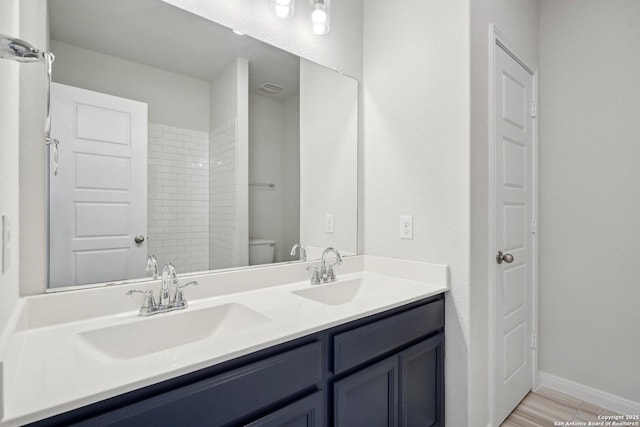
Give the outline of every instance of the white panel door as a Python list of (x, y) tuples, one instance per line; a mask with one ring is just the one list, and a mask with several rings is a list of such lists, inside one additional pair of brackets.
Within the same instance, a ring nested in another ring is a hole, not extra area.
[(496, 47), (495, 94), (495, 179), (496, 187), (495, 228), (496, 256), (499, 250), (508, 258), (499, 264), (496, 258), (495, 305), (495, 366), (494, 375), (497, 425), (505, 419), (532, 387), (532, 356), (531, 352), (532, 314), (532, 237), (533, 169), (534, 139), (532, 111), (533, 93), (533, 76), (500, 47)]
[[(57, 287), (114, 281), (144, 277), (147, 253), (147, 104), (64, 85), (53, 83), (52, 88), (52, 137), (60, 139), (58, 176), (50, 175), (49, 215), (50, 245), (49, 287)], [(137, 244), (134, 239), (140, 234), (146, 240)]]

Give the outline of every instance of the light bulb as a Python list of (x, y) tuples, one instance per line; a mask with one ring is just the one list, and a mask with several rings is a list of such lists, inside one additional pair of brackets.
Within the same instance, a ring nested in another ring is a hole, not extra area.
[(288, 18), (292, 16), (294, 12), (294, 0), (271, 0), (272, 6), (275, 13), (279, 18)]
[(327, 20), (327, 14), (323, 7), (322, 8), (318, 8), (312, 12), (311, 18), (313, 23), (316, 24), (324, 24)]
[(327, 33), (328, 31), (328, 26), (322, 23), (317, 23), (319, 24), (313, 24), (313, 32), (317, 35), (323, 35)]
[(311, 16), (312, 31), (317, 35), (323, 35), (328, 33), (330, 28), (330, 0), (313, 0), (313, 9), (310, 18)]
[(281, 18), (286, 18), (288, 17), (290, 12), (290, 8), (288, 6), (278, 5), (275, 7), (276, 15)]

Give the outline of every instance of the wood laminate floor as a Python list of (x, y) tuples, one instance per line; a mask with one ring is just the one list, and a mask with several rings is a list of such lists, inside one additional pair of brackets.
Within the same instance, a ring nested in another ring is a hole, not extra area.
[(591, 421), (603, 421), (598, 419), (598, 415), (616, 415), (616, 413), (583, 401), (565, 394), (548, 389), (541, 388), (535, 392), (530, 392), (520, 403), (504, 422), (501, 427), (553, 427), (555, 422), (582, 421), (588, 422)]

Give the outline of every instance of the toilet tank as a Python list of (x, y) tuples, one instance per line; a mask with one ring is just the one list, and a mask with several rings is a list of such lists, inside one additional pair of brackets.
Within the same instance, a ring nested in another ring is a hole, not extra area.
[(274, 261), (275, 249), (276, 241), (268, 239), (249, 239), (249, 265), (255, 265), (273, 263)]

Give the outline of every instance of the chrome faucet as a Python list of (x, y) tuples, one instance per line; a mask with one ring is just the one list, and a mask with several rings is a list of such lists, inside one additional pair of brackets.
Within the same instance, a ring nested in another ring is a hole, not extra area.
[[(126, 293), (130, 296), (135, 293), (143, 293), (145, 297), (139, 312), (139, 316), (148, 316), (180, 309), (187, 308), (187, 302), (184, 298), (182, 289), (191, 285), (198, 286), (198, 281), (192, 281), (180, 286), (177, 279), (175, 267), (170, 263), (166, 263), (162, 272), (162, 285), (158, 302), (156, 303), (152, 290), (131, 290)], [(170, 292), (170, 285), (177, 288), (172, 298)]]
[(163, 267), (162, 276), (162, 285), (160, 293), (159, 304), (161, 306), (168, 306), (171, 301), (169, 286), (177, 286), (177, 277), (175, 268), (172, 263), (168, 263)]
[[(336, 277), (333, 268), (334, 266), (341, 265), (342, 261), (342, 257), (338, 250), (332, 247), (328, 247), (323, 251), (322, 258), (322, 264), (321, 271), (323, 278), (323, 282), (332, 282), (336, 281)], [(326, 263), (325, 256), (332, 251), (335, 254), (336, 260), (335, 262), (327, 266), (326, 267)]]
[[(342, 257), (338, 250), (332, 247), (328, 247), (323, 251), (322, 258), (322, 263), (320, 267), (307, 267), (307, 270), (313, 270), (311, 280), (311, 284), (315, 285), (323, 283), (334, 282), (337, 280), (333, 267), (342, 264)], [(331, 252), (335, 254), (336, 260), (334, 263), (327, 265), (326, 256)]]
[(301, 244), (297, 243), (293, 245), (293, 246), (290, 253), (291, 256), (295, 256), (296, 250), (297, 249), (299, 249), (300, 253), (300, 260), (305, 261), (307, 261), (307, 257), (305, 248), (301, 245)]
[(153, 279), (158, 279), (158, 264), (155, 255), (150, 255), (147, 259), (146, 271), (148, 272), (152, 271)]

